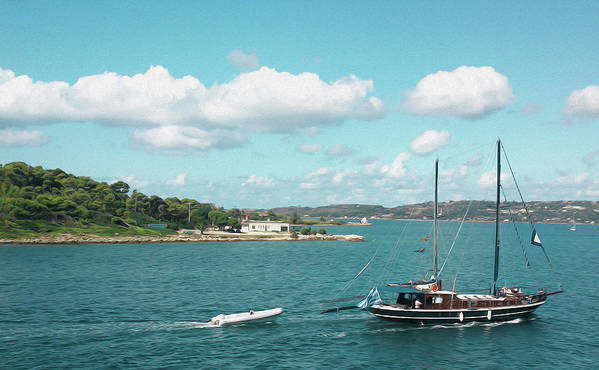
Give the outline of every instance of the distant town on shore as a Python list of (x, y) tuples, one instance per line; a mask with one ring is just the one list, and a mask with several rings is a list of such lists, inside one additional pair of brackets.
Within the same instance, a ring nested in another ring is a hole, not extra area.
[[(519, 202), (501, 203), (501, 219), (512, 219), (516, 221), (527, 222), (531, 217), (535, 223), (564, 223), (599, 224), (599, 202), (587, 201), (533, 201), (526, 203), (526, 208)], [(332, 205), (317, 207), (285, 207), (269, 209), (273, 214), (288, 215), (296, 214), (303, 217), (319, 218), (319, 217), (340, 219), (347, 218), (356, 219), (364, 217), (371, 219), (404, 219), (427, 220), (432, 219), (433, 213), (433, 202), (427, 202), (388, 208), (378, 205), (350, 204)], [(470, 206), (466, 221), (489, 222), (495, 220), (495, 202), (474, 200)], [(439, 220), (461, 221), (470, 202), (462, 199), (462, 201), (448, 201), (439, 203)]]

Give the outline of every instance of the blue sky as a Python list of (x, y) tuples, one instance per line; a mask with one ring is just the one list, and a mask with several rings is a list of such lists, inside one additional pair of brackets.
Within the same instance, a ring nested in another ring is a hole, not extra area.
[(492, 199), (488, 173), (492, 171), (493, 142), (501, 137), (527, 200), (599, 200), (599, 2), (585, 2), (402, 2), (292, 1), (186, 2), (80, 2), (4, 1), (0, 5), (0, 163), (20, 161), (107, 181), (125, 180), (141, 192), (166, 196), (189, 197), (223, 206), (259, 208), (291, 205), (314, 206), (336, 203), (361, 203), (391, 206), (431, 200), (432, 163), (438, 156), (441, 164), (441, 200)]

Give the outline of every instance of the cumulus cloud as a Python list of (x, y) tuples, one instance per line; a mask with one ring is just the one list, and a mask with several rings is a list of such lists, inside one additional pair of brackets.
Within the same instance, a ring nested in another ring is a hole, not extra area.
[(323, 147), (321, 144), (303, 144), (305, 145), (301, 145), (298, 149), (299, 151), (305, 154), (311, 154), (309, 155), (315, 154), (321, 151)]
[(312, 178), (324, 176), (330, 173), (332, 169), (328, 168), (320, 168), (315, 171), (310, 173), (305, 176), (309, 179), (313, 179)]
[(190, 76), (175, 78), (162, 66), (152, 66), (144, 73), (129, 77), (110, 72), (80, 78), (74, 85), (63, 82), (34, 82), (28, 75), (16, 76), (12, 71), (0, 69), (0, 123), (49, 123), (71, 121), (135, 126), (192, 125), (206, 129), (219, 128), (241, 129), (263, 132), (291, 132), (320, 125), (337, 124), (347, 119), (377, 119), (383, 115), (383, 104), (379, 99), (370, 95), (374, 89), (373, 80), (361, 80), (352, 75), (330, 83), (322, 81), (318, 75), (313, 73), (293, 74), (263, 67), (256, 71), (240, 74), (231, 81), (206, 88), (197, 78)]
[(250, 186), (262, 188), (271, 188), (275, 187), (275, 183), (273, 179), (266, 177), (253, 175), (250, 175), (246, 181), (242, 183), (242, 187), (248, 187)]
[(455, 116), (465, 118), (480, 118), (506, 106), (515, 101), (515, 97), (507, 77), (497, 72), (491, 67), (482, 67), (462, 66), (451, 72), (443, 71), (428, 75), (419, 81), (414, 89), (406, 92), (403, 107), (406, 112), (419, 115), (432, 115)]
[(466, 162), (465, 164), (470, 167), (479, 166), (481, 163), (482, 165), (483, 155), (479, 153), (477, 154)]
[(341, 184), (342, 183), (345, 176), (346, 175), (342, 172), (339, 172), (333, 176), (333, 183), (337, 184)]
[(320, 168), (305, 175), (304, 178), (299, 180), (298, 185), (300, 189), (325, 189), (329, 190), (333, 187), (346, 186), (352, 186), (352, 192), (353, 190), (353, 186), (358, 186), (359, 182), (363, 181), (364, 178), (359, 171), (347, 169), (341, 170), (336, 170), (329, 168)]
[[(497, 169), (495, 167), (489, 171), (482, 174), (479, 178), (477, 182), (480, 187), (484, 188), (488, 188), (496, 186), (497, 173)], [(500, 177), (502, 184), (505, 184), (510, 178), (507, 173), (501, 173)]]
[(126, 182), (132, 188), (142, 188), (146, 187), (150, 185), (150, 181), (137, 179), (136, 175), (134, 174), (130, 174), (130, 175), (123, 178), (122, 181)]
[(0, 147), (8, 147), (31, 146), (39, 146), (44, 144), (48, 142), (50, 138), (46, 135), (40, 131), (36, 130), (24, 130), (4, 129), (0, 129)]
[(366, 175), (371, 175), (375, 174), (381, 162), (378, 158), (372, 158), (366, 157), (361, 159), (360, 158), (359, 162), (362, 166), (362, 172)]
[(448, 131), (443, 131), (427, 130), (413, 141), (411, 142), (410, 147), (410, 151), (415, 154), (420, 155), (427, 155), (441, 147), (445, 146), (449, 143), (450, 135)]
[(566, 106), (564, 110), (565, 114), (573, 116), (592, 118), (599, 118), (599, 86), (595, 85), (591, 85), (579, 90), (573, 91), (566, 101)]
[(559, 186), (569, 186), (574, 185), (579, 186), (584, 184), (591, 175), (587, 172), (577, 174), (569, 174), (557, 177), (553, 180), (552, 184)]
[(245, 137), (241, 134), (236, 132), (225, 130), (213, 130), (209, 131), (195, 127), (179, 126), (161, 126), (163, 127), (154, 128), (147, 130), (136, 130), (133, 135), (132, 140), (133, 145), (152, 152), (157, 152), (169, 154), (183, 154), (193, 152), (199, 152), (208, 151), (217, 148), (222, 149), (240, 146), (245, 141)]
[(444, 171), (440, 173), (440, 181), (443, 183), (447, 184), (451, 184), (458, 180), (459, 179), (465, 177), (468, 173), (468, 167), (464, 165), (463, 165), (456, 168)]
[(177, 175), (175, 179), (169, 180), (166, 181), (167, 185), (178, 187), (184, 186), (186, 184), (187, 174), (188, 173), (183, 173), (178, 175)]
[(404, 165), (412, 156), (408, 153), (400, 153), (396, 157), (391, 165), (385, 165), (381, 168), (381, 172), (387, 175), (392, 178), (400, 178), (406, 175), (406, 170)]
[(309, 189), (307, 190), (316, 189), (320, 187), (321, 186), (317, 183), (311, 182), (301, 182), (298, 186), (302, 189)]
[(230, 52), (227, 57), (227, 60), (232, 64), (239, 69), (246, 70), (253, 70), (257, 69), (260, 65), (258, 57), (253, 53), (247, 53), (247, 54), (240, 50), (235, 49)]

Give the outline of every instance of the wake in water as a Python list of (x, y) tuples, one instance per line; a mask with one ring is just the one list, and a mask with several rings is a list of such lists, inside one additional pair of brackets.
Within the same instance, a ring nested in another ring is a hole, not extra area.
[(185, 329), (195, 329), (218, 328), (249, 327), (250, 326), (252, 327), (270, 325), (276, 323), (273, 321), (262, 321), (258, 322), (251, 322), (233, 323), (222, 326), (217, 325), (210, 322), (178, 322), (172, 323), (176, 328)]
[(497, 327), (507, 325), (519, 324), (524, 322), (528, 322), (536, 320), (536, 318), (525, 319), (523, 318), (518, 318), (506, 321), (492, 322), (487, 323), (485, 322), (470, 322), (463, 324), (458, 323), (452, 324), (438, 325), (428, 326), (422, 326), (422, 328), (435, 329), (449, 329), (462, 328), (485, 327)]
[(429, 331), (429, 330), (450, 329), (463, 329), (480, 327), (485, 328), (492, 328), (501, 326), (518, 324), (535, 321), (538, 317), (528, 318), (529, 319), (520, 318), (512, 319), (514, 320), (487, 323), (483, 322), (475, 322), (447, 324), (429, 325), (400, 324), (394, 327), (387, 327), (373, 330), (372, 332), (377, 333), (402, 332), (422, 330)]
[(175, 322), (174, 325), (184, 328), (194, 329), (199, 328), (217, 328), (220, 326), (211, 323), (209, 322)]

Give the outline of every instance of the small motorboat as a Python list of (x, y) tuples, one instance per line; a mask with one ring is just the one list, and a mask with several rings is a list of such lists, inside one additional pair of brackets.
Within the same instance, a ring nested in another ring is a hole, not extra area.
[(272, 309), (259, 311), (252, 311), (227, 315), (221, 314), (214, 317), (210, 319), (210, 324), (220, 327), (224, 325), (236, 323), (248, 322), (260, 320), (278, 316), (283, 312), (283, 308), (276, 308)]

